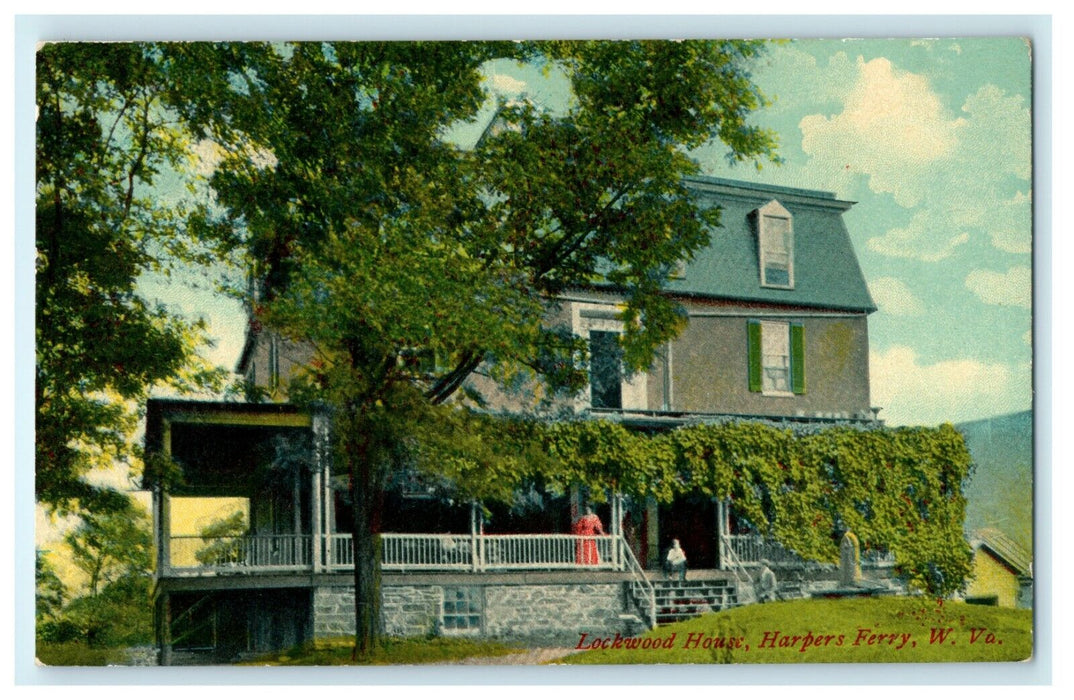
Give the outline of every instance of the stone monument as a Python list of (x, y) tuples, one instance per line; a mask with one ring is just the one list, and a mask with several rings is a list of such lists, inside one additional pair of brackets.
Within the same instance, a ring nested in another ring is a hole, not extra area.
[(860, 546), (857, 536), (848, 530), (842, 538), (840, 546), (840, 587), (856, 587), (861, 585)]

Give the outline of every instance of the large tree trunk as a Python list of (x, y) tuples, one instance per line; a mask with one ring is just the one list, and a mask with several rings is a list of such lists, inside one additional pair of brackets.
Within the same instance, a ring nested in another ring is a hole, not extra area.
[(352, 537), (354, 565), (355, 603), (355, 637), (354, 658), (367, 659), (374, 653), (381, 631), (381, 546), (377, 513), (369, 507), (371, 493), (365, 489), (374, 484), (368, 483), (360, 484), (361, 479), (354, 479), (351, 496), (355, 504)]
[(384, 477), (385, 465), (381, 464), (376, 450), (370, 448), (370, 435), (361, 426), (362, 421), (356, 416), (346, 422), (347, 433), (344, 437), (350, 477), (350, 494), (353, 508), (352, 547), (354, 566), (355, 603), (355, 644), (353, 654), (355, 660), (368, 660), (376, 649), (381, 633), (381, 555), (380, 527), (386, 481)]

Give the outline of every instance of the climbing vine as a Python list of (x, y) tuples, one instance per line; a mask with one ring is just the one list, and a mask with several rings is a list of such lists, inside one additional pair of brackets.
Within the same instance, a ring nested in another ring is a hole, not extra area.
[(686, 426), (664, 432), (648, 433), (631, 430), (616, 422), (584, 420), (538, 421), (470, 417), (464, 427), (466, 451), (457, 440), (449, 461), (449, 477), (474, 497), (506, 500), (512, 493), (537, 480), (552, 493), (564, 494), (572, 485), (582, 486), (596, 501), (615, 491), (668, 504), (678, 496), (693, 494), (728, 500), (737, 516), (808, 560), (837, 562), (839, 536), (848, 528), (857, 534), (864, 548), (894, 552), (897, 571), (917, 587), (941, 595), (960, 589), (969, 570), (971, 552), (962, 533), (966, 501), (961, 488), (972, 463), (961, 435), (948, 424), (937, 428), (829, 427), (804, 426), (793, 429), (760, 422), (731, 422)]

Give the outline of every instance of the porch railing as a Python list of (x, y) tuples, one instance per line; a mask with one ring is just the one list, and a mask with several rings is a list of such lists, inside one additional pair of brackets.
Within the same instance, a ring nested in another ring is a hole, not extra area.
[[(796, 553), (786, 548), (778, 542), (760, 535), (751, 534), (747, 535), (726, 535), (721, 538), (721, 551), (725, 559), (735, 564), (750, 565), (759, 563), (763, 560), (776, 564), (801, 564), (807, 561)], [(892, 551), (862, 550), (860, 557), (862, 564), (883, 568), (893, 566), (896, 558)]]
[(303, 570), (312, 567), (312, 537), (308, 535), (250, 535), (215, 537), (191, 536), (174, 536), (169, 539), (169, 569), (176, 571), (214, 571), (220, 573), (233, 572), (237, 570)]
[(631, 591), (646, 615), (649, 628), (655, 628), (658, 624), (656, 610), (656, 596), (655, 589), (647, 574), (638, 561), (631, 547), (627, 545), (626, 540), (620, 539), (620, 544), (624, 569), (632, 575)]
[[(417, 534), (382, 533), (382, 569), (394, 571), (446, 570), (475, 571), (577, 569), (617, 570), (621, 567), (614, 536), (581, 536), (562, 534), (523, 534), (507, 535), (485, 534)], [(329, 541), (327, 567), (334, 570), (349, 568), (354, 564), (350, 534), (332, 534)]]
[(755, 564), (764, 560), (779, 564), (804, 563), (804, 559), (775, 541), (760, 535), (727, 535), (721, 538), (725, 556), (736, 563), (746, 565)]

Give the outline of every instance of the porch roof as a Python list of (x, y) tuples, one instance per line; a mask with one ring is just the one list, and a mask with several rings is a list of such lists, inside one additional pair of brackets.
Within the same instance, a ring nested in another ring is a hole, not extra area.
[[(254, 403), (152, 398), (147, 403), (145, 446), (147, 454), (160, 453), (166, 449), (165, 436), (172, 424), (179, 423), (207, 426), (234, 427), (280, 427), (303, 428), (311, 426), (310, 413), (291, 404), (277, 403)], [(148, 469), (143, 478), (142, 488), (151, 489), (155, 484), (153, 474)]]

